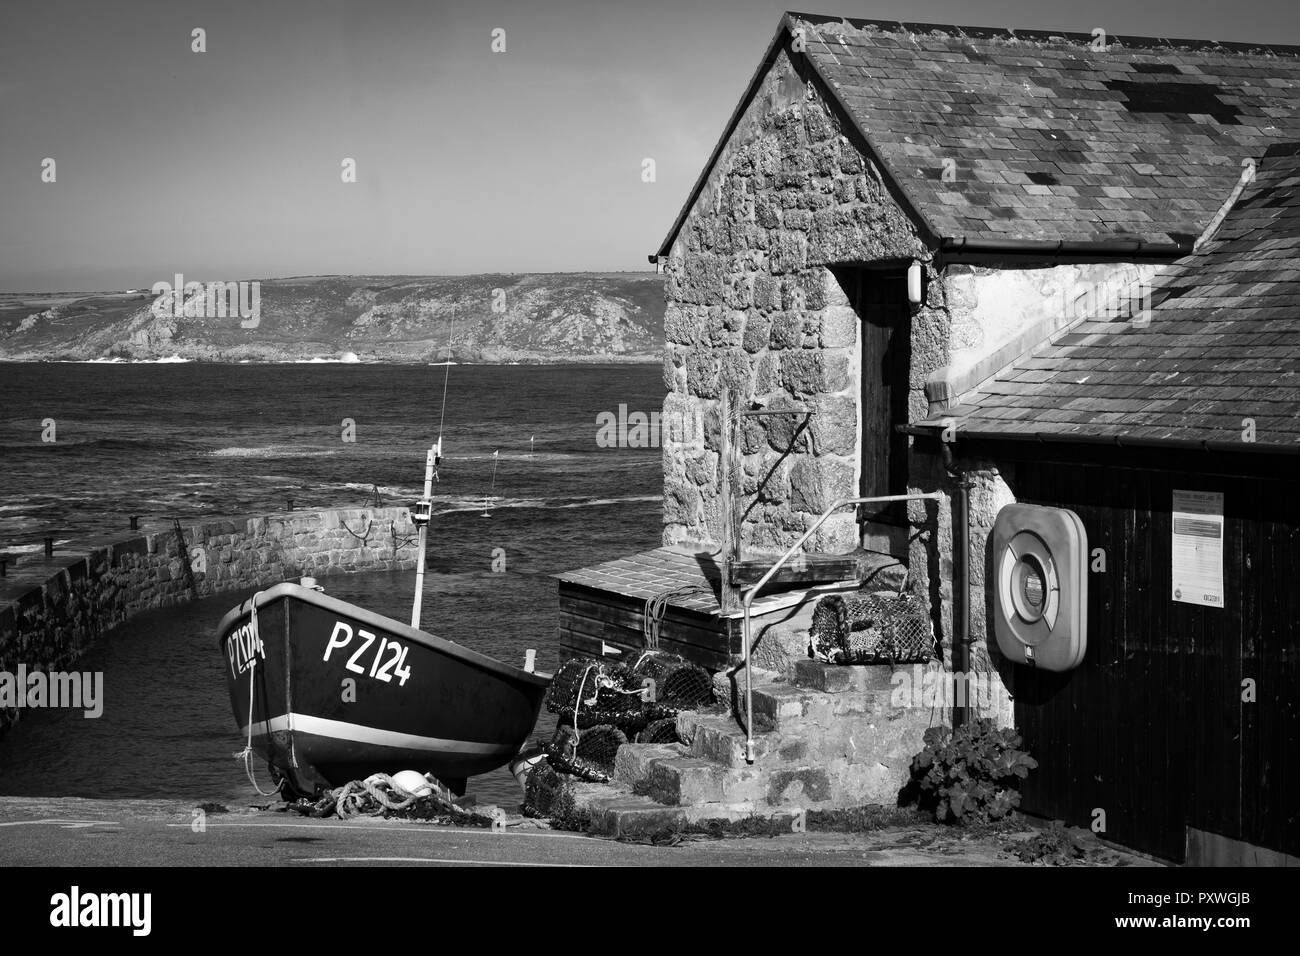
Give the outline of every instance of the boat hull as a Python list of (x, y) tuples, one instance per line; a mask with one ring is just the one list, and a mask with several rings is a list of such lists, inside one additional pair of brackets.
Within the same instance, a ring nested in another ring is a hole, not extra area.
[(295, 792), (309, 794), (378, 772), (393, 774), (405, 768), (435, 775), (455, 791), (463, 792), (465, 779), (507, 765), (533, 730), (548, 680), (314, 590), (287, 583), (269, 589), (227, 614), (218, 629), (232, 705), (241, 733)]

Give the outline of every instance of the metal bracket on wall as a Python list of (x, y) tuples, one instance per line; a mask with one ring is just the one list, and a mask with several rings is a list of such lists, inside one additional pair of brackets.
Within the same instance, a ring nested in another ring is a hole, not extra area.
[(719, 443), (720, 492), (723, 520), (722, 532), (720, 608), (725, 613), (739, 607), (739, 595), (732, 583), (732, 566), (742, 559), (741, 533), (742, 517), (739, 505), (743, 494), (737, 476), (739, 469), (739, 437), (736, 432), (741, 418), (789, 415), (813, 416), (816, 410), (801, 408), (757, 408), (741, 410), (734, 409), (733, 395), (730, 389), (723, 389), (720, 396), (721, 409)]

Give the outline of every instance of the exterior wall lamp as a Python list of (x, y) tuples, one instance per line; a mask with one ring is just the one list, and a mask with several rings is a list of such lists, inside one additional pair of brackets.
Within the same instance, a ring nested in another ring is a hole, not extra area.
[(923, 278), (923, 271), (921, 263), (917, 260), (913, 260), (908, 268), (907, 277), (908, 295), (909, 301), (914, 307), (922, 304)]

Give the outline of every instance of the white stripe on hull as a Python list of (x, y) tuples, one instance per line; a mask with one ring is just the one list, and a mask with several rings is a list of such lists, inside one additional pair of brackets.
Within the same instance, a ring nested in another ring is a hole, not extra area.
[[(307, 733), (342, 740), (374, 745), (434, 752), (476, 755), (492, 755), (513, 754), (513, 749), (506, 745), (472, 742), (415, 735), (296, 713), (289, 713), (253, 723), (253, 737), (263, 737), (275, 732), (291, 731)], [(247, 738), (249, 729), (246, 725), (240, 728), (240, 735)]]

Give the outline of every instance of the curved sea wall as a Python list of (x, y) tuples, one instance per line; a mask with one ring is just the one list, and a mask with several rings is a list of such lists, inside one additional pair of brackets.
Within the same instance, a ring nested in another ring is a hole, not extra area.
[[(364, 571), (413, 569), (417, 561), (416, 532), (407, 507), (296, 511), (241, 520), (211, 520), (170, 526), (156, 522), (130, 534), (83, 540), (61, 548), (52, 558), (34, 557), (8, 567), (0, 583), (0, 672), (16, 673), (20, 664), (28, 671), (64, 671), (105, 633), (141, 611), (173, 605), (196, 598), (298, 578)], [(18, 708), (0, 708), (0, 733), (18, 719)]]

